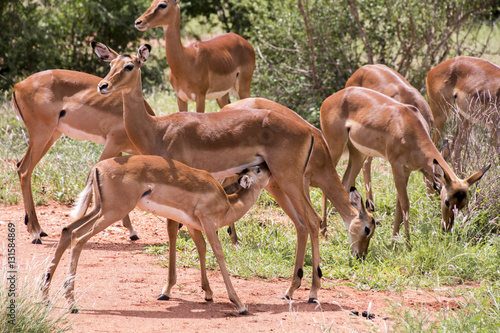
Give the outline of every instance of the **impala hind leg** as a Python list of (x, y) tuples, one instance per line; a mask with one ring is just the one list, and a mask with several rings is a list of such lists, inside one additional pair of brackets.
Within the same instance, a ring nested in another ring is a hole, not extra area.
[(52, 146), (60, 137), (62, 133), (56, 130), (51, 133), (47, 133), (43, 131), (29, 133), (29, 143), (27, 152), (17, 164), (17, 170), (20, 180), (24, 206), (25, 208), (25, 223), (27, 226), (28, 231), (33, 237), (32, 244), (41, 244), (40, 236), (47, 236), (43, 231), (38, 221), (33, 198), (31, 178), (32, 178), (32, 173), (36, 165)]
[(48, 269), (45, 278), (45, 283), (43, 288), (43, 292), (44, 296), (48, 296), (49, 289), (52, 279), (60, 261), (65, 251), (71, 243), (71, 236), (73, 231), (89, 221), (90, 220), (95, 218), (99, 210), (97, 206), (92, 211), (62, 229), (61, 235), (54, 256)]
[(266, 188), (281, 207), (293, 221), (297, 232), (297, 243), (295, 265), (292, 283), (284, 296), (288, 299), (292, 299), (294, 291), (300, 287), (302, 278), (304, 273), (303, 268), (308, 235), (311, 235), (311, 241), (313, 268), (313, 278), (309, 298), (310, 303), (314, 302), (317, 298), (317, 293), (321, 285), (320, 280), (322, 276), (322, 272), (320, 268), (319, 243), (319, 230), (320, 218), (315, 211), (304, 191), (302, 197), (304, 201), (297, 200), (297, 196), (289, 194), (283, 190), (283, 186), (278, 184), (272, 177)]
[(363, 173), (363, 177), (365, 189), (365, 195), (367, 200), (369, 200), (372, 204), (374, 203), (373, 196), (372, 188), (371, 175), (371, 169), (373, 157), (369, 156), (368, 156), (365, 161), (362, 167)]
[(342, 183), (347, 192), (351, 187), (355, 186), (356, 179), (362, 168), (366, 158), (366, 156), (356, 149), (354, 147), (351, 143), (348, 143), (349, 153), (349, 160), (347, 168), (344, 175), (342, 179)]
[[(108, 137), (109, 141), (107, 143), (104, 147), (103, 151), (100, 156), (99, 161), (123, 155), (122, 152), (123, 148), (117, 145), (116, 146), (116, 142), (123, 142), (129, 139), (118, 136), (121, 134), (112, 132), (108, 133)], [(137, 232), (133, 227), (130, 219), (128, 215), (122, 220), (122, 225), (129, 230), (129, 236), (130, 240), (135, 241), (139, 239)]]
[[(120, 214), (120, 212), (114, 211), (110, 211), (106, 212), (99, 208), (99, 211), (86, 222), (74, 230), (71, 234), (71, 257), (67, 279), (65, 283), (65, 296), (70, 306), (71, 313), (77, 313), (74, 291), (74, 285), (78, 262), (82, 250), (84, 246), (91, 237), (107, 228), (111, 224), (123, 218), (126, 214)], [(127, 213), (133, 209), (132, 207)]]

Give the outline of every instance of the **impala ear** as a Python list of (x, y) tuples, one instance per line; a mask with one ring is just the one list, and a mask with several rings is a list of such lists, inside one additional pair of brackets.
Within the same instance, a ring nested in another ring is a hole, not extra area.
[(481, 179), (484, 174), (491, 166), (491, 164), (489, 164), (483, 168), (479, 171), (470, 176), (466, 179), (466, 181), (469, 185), (470, 186)]
[(434, 159), (432, 168), (433, 170), (434, 179), (442, 185), (446, 185), (450, 182), (450, 178), (444, 170), (440, 165), (436, 159)]
[(366, 210), (370, 212), (374, 212), (375, 210), (375, 205), (373, 201), (368, 199), (366, 199), (366, 204), (365, 202)]
[(93, 41), (92, 40), (91, 45), (94, 51), (99, 58), (100, 59), (104, 61), (109, 62), (118, 57), (120, 55), (119, 54), (105, 45), (101, 43)]
[(239, 179), (239, 183), (241, 187), (247, 189), (251, 186), (253, 182), (250, 176), (246, 175), (244, 175)]
[(363, 205), (362, 198), (360, 194), (356, 188), (355, 187), (351, 187), (349, 195), (351, 205), (355, 207), (359, 212), (364, 212), (365, 210), (364, 206)]
[(151, 46), (149, 44), (145, 44), (140, 47), (139, 47), (138, 51), (137, 56), (139, 60), (139, 66), (142, 66), (147, 60), (149, 56), (151, 50)]

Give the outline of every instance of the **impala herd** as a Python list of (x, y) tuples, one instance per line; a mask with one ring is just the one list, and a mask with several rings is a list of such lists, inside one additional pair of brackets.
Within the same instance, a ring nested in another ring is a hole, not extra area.
[[(300, 287), (308, 237), (311, 242), (313, 274), (309, 302), (316, 301), (322, 275), (320, 267), (319, 233), (327, 231), (326, 199), (330, 200), (346, 225), (353, 255), (364, 259), (376, 227), (370, 171), (372, 157), (379, 157), (388, 161), (392, 169), (397, 195), (393, 235), (397, 235), (402, 221), (408, 247), (410, 243), (408, 181), (411, 171), (421, 171), (427, 184), (440, 194), (443, 232), (453, 229), (454, 213), (467, 204), (469, 187), (482, 177), (489, 165), (464, 180), (458, 178), (436, 148), (439, 144), (445, 123), (454, 107), (465, 121), (490, 128), (495, 146), (499, 146), (499, 119), (488, 119), (469, 112), (471, 106), (484, 111), (500, 99), (500, 68), (484, 60), (468, 57), (459, 57), (442, 62), (429, 72), (426, 82), (429, 102), (400, 74), (384, 65), (365, 65), (346, 82), (346, 88), (327, 98), (320, 108), (321, 132), (285, 106), (263, 98), (248, 98), (256, 59), (254, 49), (244, 38), (232, 33), (184, 46), (180, 38), (180, 9), (177, 0), (154, 0), (149, 8), (134, 23), (140, 31), (162, 26), (165, 32), (166, 54), (170, 69), (169, 79), (176, 93), (179, 111), (187, 111), (187, 101), (196, 101), (196, 113), (181, 112), (157, 118), (142, 94), (141, 68), (147, 61), (152, 48), (147, 44), (140, 46), (136, 54), (119, 54), (104, 44), (91, 42), (94, 51), (101, 60), (110, 62), (110, 70), (104, 79), (83, 73), (64, 70), (51, 70), (35, 74), (15, 85), (12, 100), (14, 110), (26, 126), (29, 136), (28, 150), (17, 166), (26, 214), (25, 222), (35, 244), (41, 244), (41, 237), (46, 236), (37, 220), (31, 187), (31, 176), (35, 166), (62, 134), (81, 140), (88, 140), (105, 145), (100, 160), (91, 170), (84, 189), (76, 201), (74, 221), (63, 229), (54, 257), (46, 275), (45, 295), (63, 253), (71, 244), (71, 259), (66, 288), (66, 295), (72, 312), (76, 312), (74, 292), (74, 279), (80, 254), (85, 243), (93, 236), (121, 218), (129, 230), (131, 240), (139, 239), (127, 214), (135, 207), (168, 218), (169, 256), (168, 280), (158, 299), (168, 300), (176, 280), (176, 238), (180, 222), (187, 227), (199, 252), (202, 286), (207, 302), (213, 299), (206, 273), (204, 232), (216, 256), (230, 298), (241, 314), (249, 313), (232, 286), (216, 231), (223, 226), (231, 225), (233, 243), (237, 239), (233, 223), (243, 216), (257, 200), (262, 190), (266, 189), (292, 220), (297, 232), (297, 241), (294, 274), (285, 297), (291, 299), (295, 290)], [(309, 186), (319, 187), (324, 193), (323, 218), (313, 208), (309, 196)], [(353, 184), (362, 168), (367, 198), (365, 204)], [(341, 181), (336, 166), (345, 151), (350, 161)], [(222, 112), (204, 114), (206, 99), (216, 99)], [(239, 100), (230, 104), (229, 92), (237, 93)], [(86, 213), (93, 197), (93, 207)]]

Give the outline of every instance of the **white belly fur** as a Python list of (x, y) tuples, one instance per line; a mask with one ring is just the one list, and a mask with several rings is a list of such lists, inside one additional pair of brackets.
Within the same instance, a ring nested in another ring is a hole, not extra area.
[(350, 139), (351, 142), (355, 148), (365, 155), (373, 157), (378, 157), (386, 159), (384, 158), (386, 157), (377, 151), (367, 147), (361, 145)]
[(139, 200), (136, 206), (143, 210), (151, 213), (157, 215), (171, 219), (189, 226), (195, 227), (199, 227), (199, 223), (193, 221), (191, 217), (183, 211), (177, 208), (172, 207), (154, 202), (147, 197), (146, 197)]
[(73, 128), (66, 124), (62, 122), (58, 124), (58, 129), (63, 133), (70, 137), (80, 140), (86, 140), (90, 141), (104, 145), (106, 144), (106, 139), (100, 136), (87, 133), (78, 129)]

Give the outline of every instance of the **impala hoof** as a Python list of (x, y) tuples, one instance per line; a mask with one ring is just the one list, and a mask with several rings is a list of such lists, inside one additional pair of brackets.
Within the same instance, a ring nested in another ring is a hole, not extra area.
[(48, 237), (48, 234), (43, 231), (40, 233), (40, 237)]
[(132, 235), (134, 236), (130, 236), (130, 239), (133, 241), (139, 240), (139, 237), (136, 235)]
[(240, 315), (249, 315), (249, 313), (247, 309), (244, 310), (239, 312)]
[(318, 303), (318, 300), (315, 298), (309, 298), (308, 303)]
[(80, 311), (76, 308), (71, 308), (70, 311), (70, 313), (75, 314), (79, 312)]
[(205, 301), (208, 302), (213, 302), (213, 298), (205, 298)]
[(281, 298), (284, 300), (292, 300), (292, 298), (287, 295), (286, 295)]
[(36, 240), (35, 238), (32, 242), (32, 244), (42, 244), (41, 240), (38, 238)]
[(170, 298), (171, 297), (161, 294), (160, 294), (157, 299), (158, 300), (169, 300)]

